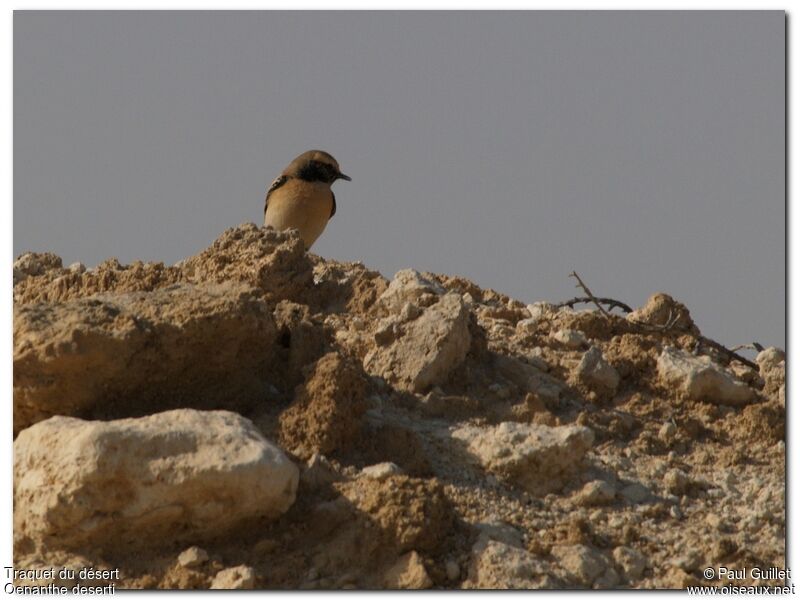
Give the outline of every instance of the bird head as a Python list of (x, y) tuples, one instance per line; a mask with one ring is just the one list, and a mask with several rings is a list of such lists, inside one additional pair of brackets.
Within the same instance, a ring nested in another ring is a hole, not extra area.
[(342, 173), (336, 160), (329, 153), (318, 150), (311, 150), (301, 154), (292, 161), (283, 172), (284, 175), (312, 182), (317, 181), (331, 184), (338, 179), (343, 179), (351, 182), (350, 177)]

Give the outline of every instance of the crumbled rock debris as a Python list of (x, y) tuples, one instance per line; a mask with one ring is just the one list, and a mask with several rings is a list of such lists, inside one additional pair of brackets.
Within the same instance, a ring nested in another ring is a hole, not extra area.
[(785, 565), (785, 352), (769, 347), (754, 359), (758, 369), (700, 349), (699, 330), (685, 305), (661, 292), (626, 317), (506, 296), (460, 277), (403, 269), (390, 280), (360, 263), (336, 262), (305, 252), (299, 235), (246, 224), (227, 230), (208, 248), (171, 266), (155, 263), (68, 265), (52, 253), (25, 253), (14, 264), (15, 567), (35, 569), (52, 565), (119, 569), (118, 589), (446, 589), (677, 588), (704, 582), (702, 568)]

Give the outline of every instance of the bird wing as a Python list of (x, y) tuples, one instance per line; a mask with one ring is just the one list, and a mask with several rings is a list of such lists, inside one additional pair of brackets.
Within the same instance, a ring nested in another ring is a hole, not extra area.
[(289, 178), (285, 175), (280, 175), (272, 182), (266, 194), (265, 200), (264, 211), (266, 213), (269, 201), (269, 197), (272, 192), (284, 185)]
[(336, 212), (336, 205), (335, 194), (331, 191), (332, 200), (332, 204), (331, 211), (329, 218), (332, 218), (333, 216)]

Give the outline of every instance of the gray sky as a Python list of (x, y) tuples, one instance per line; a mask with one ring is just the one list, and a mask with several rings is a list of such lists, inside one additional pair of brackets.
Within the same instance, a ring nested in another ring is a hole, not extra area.
[(14, 19), (14, 253), (44, 249), (91, 266), (108, 257), (174, 262), (209, 245), (226, 228), (249, 220), (261, 224), (264, 193), (270, 182), (296, 154), (313, 147), (331, 152), (354, 181), (335, 183), (338, 212), (312, 250), (327, 258), (362, 261), (387, 276), (404, 267), (461, 275), (525, 301), (560, 301), (579, 294), (568, 275), (574, 268), (595, 293), (639, 305), (654, 291), (665, 291), (687, 304), (703, 333), (723, 343), (785, 344), (784, 12), (16, 12)]

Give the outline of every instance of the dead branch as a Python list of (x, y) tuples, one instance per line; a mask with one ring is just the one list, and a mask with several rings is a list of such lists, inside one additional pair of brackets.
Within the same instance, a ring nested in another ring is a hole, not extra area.
[[(596, 297), (581, 279), (573, 270), (570, 276), (577, 280), (577, 286), (584, 291), (587, 297), (577, 298), (555, 305), (559, 307), (567, 306), (571, 307), (578, 303), (593, 303), (606, 317), (611, 315), (601, 304), (607, 304), (612, 310), (615, 306), (628, 313), (634, 312), (628, 305), (613, 299)], [(760, 352), (764, 347), (755, 342), (748, 345), (738, 346), (732, 350), (707, 337), (698, 334), (694, 336), (700, 344), (712, 348), (722, 354), (730, 360), (735, 360), (757, 371), (759, 367), (755, 363), (736, 353), (739, 349), (750, 347)], [(627, 320), (631, 325), (643, 332), (677, 333), (694, 335), (684, 330), (676, 329), (676, 325), (680, 318), (680, 314), (674, 314), (670, 310), (666, 323), (659, 325), (652, 324), (630, 319)]]
[(702, 335), (698, 335), (697, 338), (700, 343), (711, 347), (723, 354), (730, 360), (736, 360), (759, 372), (759, 368), (757, 364), (745, 358), (715, 341)]
[(610, 316), (609, 312), (604, 308), (598, 300), (584, 283), (575, 271), (573, 270), (570, 276), (576, 279), (577, 283), (576, 287), (580, 287), (586, 295), (598, 308), (605, 316)]
[(741, 344), (734, 347), (731, 350), (735, 352), (739, 350), (746, 349), (751, 349), (757, 352), (761, 352), (765, 349), (762, 345), (756, 342), (752, 342), (748, 344)]
[(557, 308), (568, 307), (573, 308), (575, 304), (598, 302), (607, 305), (609, 309), (618, 308), (627, 313), (633, 312), (632, 308), (623, 302), (610, 298), (597, 297), (593, 299), (589, 297), (577, 297), (554, 306)]

